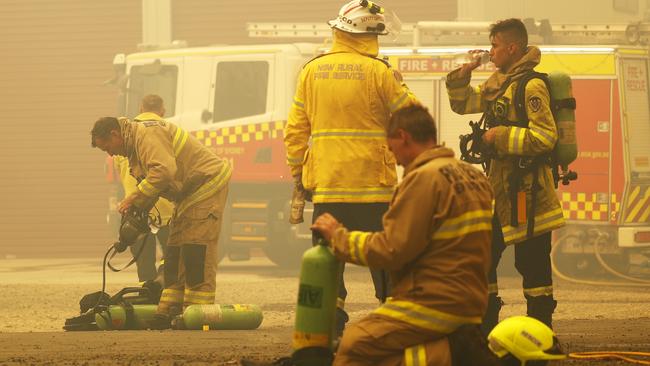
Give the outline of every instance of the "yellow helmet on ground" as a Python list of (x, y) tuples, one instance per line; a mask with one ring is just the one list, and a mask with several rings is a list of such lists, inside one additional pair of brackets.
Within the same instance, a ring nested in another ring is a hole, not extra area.
[(534, 364), (529, 361), (543, 361), (564, 359), (566, 356), (562, 351), (553, 330), (540, 321), (531, 317), (521, 316), (513, 316), (502, 321), (488, 334), (488, 343), (491, 350), (501, 359), (510, 358), (510, 355), (518, 360), (516, 364), (527, 365)]

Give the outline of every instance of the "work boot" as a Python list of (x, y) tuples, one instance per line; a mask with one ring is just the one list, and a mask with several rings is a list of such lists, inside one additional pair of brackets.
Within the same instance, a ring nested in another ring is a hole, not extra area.
[(155, 314), (152, 319), (153, 320), (150, 320), (148, 325), (151, 330), (161, 330), (170, 329), (171, 327), (172, 317), (166, 314)]
[(342, 335), (346, 324), (349, 320), (349, 317), (347, 313), (342, 309), (338, 307), (336, 309), (336, 317), (335, 315), (336, 321), (336, 338), (340, 338)]
[(482, 322), (481, 327), (481, 331), (486, 337), (491, 331), (499, 322), (499, 313), (502, 306), (504, 304), (501, 298), (495, 294), (490, 294), (488, 299), (488, 303), (487, 310)]
[(489, 348), (486, 339), (478, 325), (467, 324), (458, 328), (452, 333), (448, 335), (449, 344), (452, 362), (452, 366), (500, 366), (499, 361)]
[(552, 295), (547, 295), (545, 296), (538, 296), (534, 297), (530, 296), (527, 296), (527, 315), (534, 318), (539, 320), (545, 324), (552, 329), (552, 315), (557, 305), (557, 301), (554, 300)]

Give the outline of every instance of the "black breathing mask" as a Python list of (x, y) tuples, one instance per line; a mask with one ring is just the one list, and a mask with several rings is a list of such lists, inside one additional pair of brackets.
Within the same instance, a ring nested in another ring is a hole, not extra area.
[(122, 217), (119, 232), (119, 239), (114, 245), (115, 250), (118, 252), (123, 252), (127, 247), (132, 245), (137, 241), (139, 237), (150, 232), (150, 229), (148, 221), (148, 214), (132, 207)]

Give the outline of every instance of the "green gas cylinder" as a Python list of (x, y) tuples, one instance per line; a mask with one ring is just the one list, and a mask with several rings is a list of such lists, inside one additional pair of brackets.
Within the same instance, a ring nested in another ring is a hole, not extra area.
[(157, 309), (157, 305), (153, 304), (146, 304), (142, 305), (110, 305), (106, 310), (95, 313), (95, 321), (99, 330), (143, 330), (148, 328), (149, 322), (153, 319)]
[(576, 159), (578, 154), (575, 111), (576, 103), (572, 93), (572, 82), (570, 77), (566, 72), (554, 71), (548, 74), (548, 78), (550, 87), (550, 93), (552, 97), (554, 106), (554, 115), (558, 132), (558, 138), (554, 152), (554, 157), (557, 164), (561, 167), (563, 173), (568, 174), (568, 165)]
[(313, 366), (330, 365), (332, 361), (332, 344), (334, 336), (336, 320), (336, 305), (338, 293), (338, 287), (341, 273), (340, 268), (341, 264), (335, 257), (325, 241), (321, 239), (317, 245), (307, 250), (302, 257), (298, 295), (292, 344), (294, 351), (292, 357), (294, 364), (300, 366)]
[(200, 330), (250, 330), (258, 328), (262, 322), (263, 316), (261, 309), (258, 305), (248, 304), (231, 304), (227, 305), (213, 304), (196, 304), (188, 306), (184, 311), (183, 314), (175, 318), (172, 323), (172, 328), (177, 329)]

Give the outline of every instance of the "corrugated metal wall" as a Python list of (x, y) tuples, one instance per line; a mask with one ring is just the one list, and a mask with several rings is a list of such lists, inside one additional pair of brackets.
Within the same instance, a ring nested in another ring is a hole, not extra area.
[(0, 151), (0, 258), (10, 255), (66, 256), (77, 250), (86, 255), (101, 255), (110, 238), (106, 223), (107, 185), (103, 180), (103, 156), (100, 151), (90, 148), (89, 130), (99, 115), (115, 115), (115, 90), (101, 84), (112, 76), (111, 62), (115, 53), (135, 51), (135, 45), (140, 41), (140, 2), (131, 0), (118, 0), (107, 2), (79, 0), (2, 0), (0, 11), (0, 124), (2, 140)]
[[(104, 180), (103, 169), (104, 153), (90, 148), (89, 129), (99, 116), (116, 114), (116, 90), (102, 83), (113, 76), (111, 62), (115, 53), (136, 51), (136, 45), (141, 42), (141, 1), (131, 0), (98, 1), (76, 0), (1, 0), (0, 7), (0, 123), (2, 141), (0, 147), (0, 258), (10, 255), (25, 256), (66, 256), (70, 255), (99, 256), (115, 234), (106, 225), (108, 187)], [(273, 21), (322, 22), (335, 16), (343, 1), (250, 0), (246, 2), (201, 0), (172, 1), (173, 38), (186, 40), (193, 46), (221, 43), (255, 43), (262, 39), (248, 39), (245, 27), (247, 21), (269, 22)], [(422, 2), (413, 0), (385, 0), (382, 5), (395, 9), (404, 23), (425, 19), (453, 19), (456, 15), (456, 0), (442, 0), (423, 7)]]

